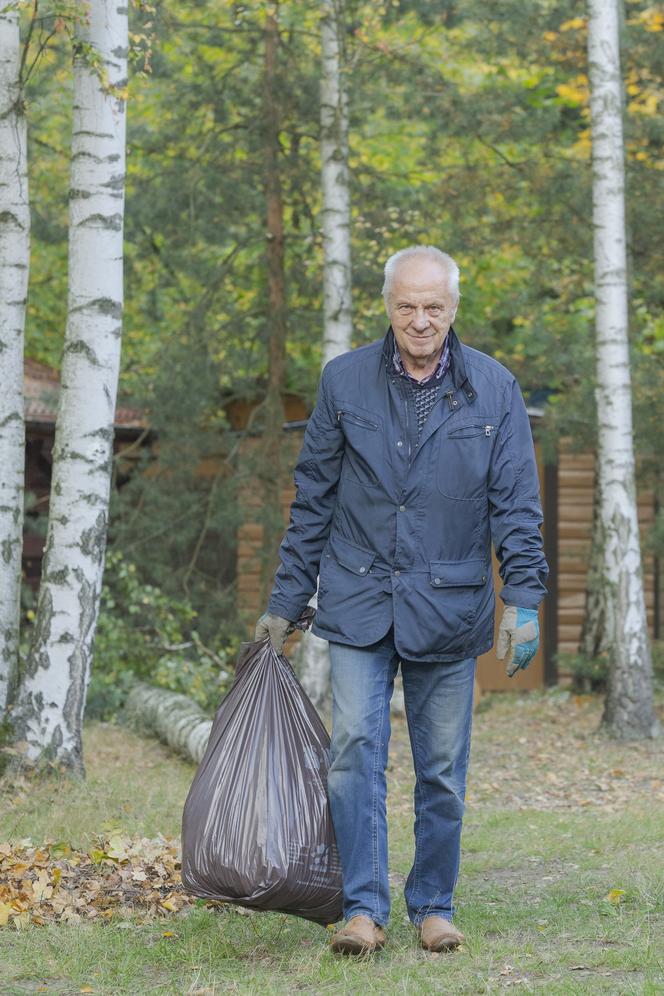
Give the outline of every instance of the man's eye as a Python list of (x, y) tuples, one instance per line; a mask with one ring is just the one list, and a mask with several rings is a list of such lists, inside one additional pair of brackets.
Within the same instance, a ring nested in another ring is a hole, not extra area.
[(429, 315), (436, 316), (440, 314), (442, 310), (442, 308), (438, 306), (432, 306), (427, 309)]
[(398, 309), (401, 314), (407, 314), (411, 313), (412, 309), (411, 306), (407, 305), (400, 305)]

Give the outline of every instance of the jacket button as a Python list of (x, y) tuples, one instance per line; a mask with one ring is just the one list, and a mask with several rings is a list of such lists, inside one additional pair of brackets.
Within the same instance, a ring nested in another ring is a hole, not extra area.
[(486, 574), (485, 576), (484, 574), (481, 579), (483, 581), (481, 582), (486, 582), (487, 578)]
[(453, 407), (456, 407), (458, 404), (459, 403), (455, 400), (453, 400), (452, 403)]
[(403, 446), (403, 442), (400, 440), (398, 440), (396, 444), (398, 448)]
[(399, 570), (395, 570), (394, 572), (394, 576), (397, 577), (399, 577), (401, 572)]
[(359, 572), (362, 574), (366, 572), (366, 568), (363, 566), (359, 568)]
[(406, 508), (406, 506), (404, 505), (400, 505), (399, 507), (399, 511), (401, 512), (405, 512)]
[(434, 583), (437, 584), (437, 585), (441, 583), (441, 579), (440, 577), (436, 577), (435, 579), (434, 577)]

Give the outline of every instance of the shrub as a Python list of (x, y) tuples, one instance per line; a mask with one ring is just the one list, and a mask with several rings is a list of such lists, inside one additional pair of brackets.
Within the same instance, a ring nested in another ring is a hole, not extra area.
[(232, 682), (232, 665), (237, 647), (237, 639), (228, 639), (225, 645), (210, 648), (204, 645), (195, 627), (198, 614), (187, 601), (173, 598), (154, 586), (141, 581), (136, 565), (126, 560), (119, 551), (108, 550), (86, 710), (86, 717), (111, 719), (120, 711), (132, 681), (137, 678), (187, 695), (212, 713)]

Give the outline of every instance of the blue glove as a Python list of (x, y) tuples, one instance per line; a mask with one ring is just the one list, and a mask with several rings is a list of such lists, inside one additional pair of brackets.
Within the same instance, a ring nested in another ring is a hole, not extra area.
[(537, 610), (506, 605), (499, 629), (497, 644), (497, 658), (505, 661), (506, 674), (511, 677), (520, 669), (525, 669), (534, 657), (539, 647), (539, 627)]

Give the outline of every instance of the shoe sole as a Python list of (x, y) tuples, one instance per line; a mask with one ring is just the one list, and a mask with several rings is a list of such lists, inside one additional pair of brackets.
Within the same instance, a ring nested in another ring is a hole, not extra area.
[(348, 937), (331, 943), (331, 950), (335, 953), (350, 955), (356, 955), (373, 954), (384, 947), (384, 942), (368, 943)]
[(452, 940), (450, 941), (445, 941), (435, 944), (428, 945), (421, 942), (421, 947), (425, 950), (437, 953), (444, 951), (452, 951), (459, 947), (464, 942), (461, 940)]

